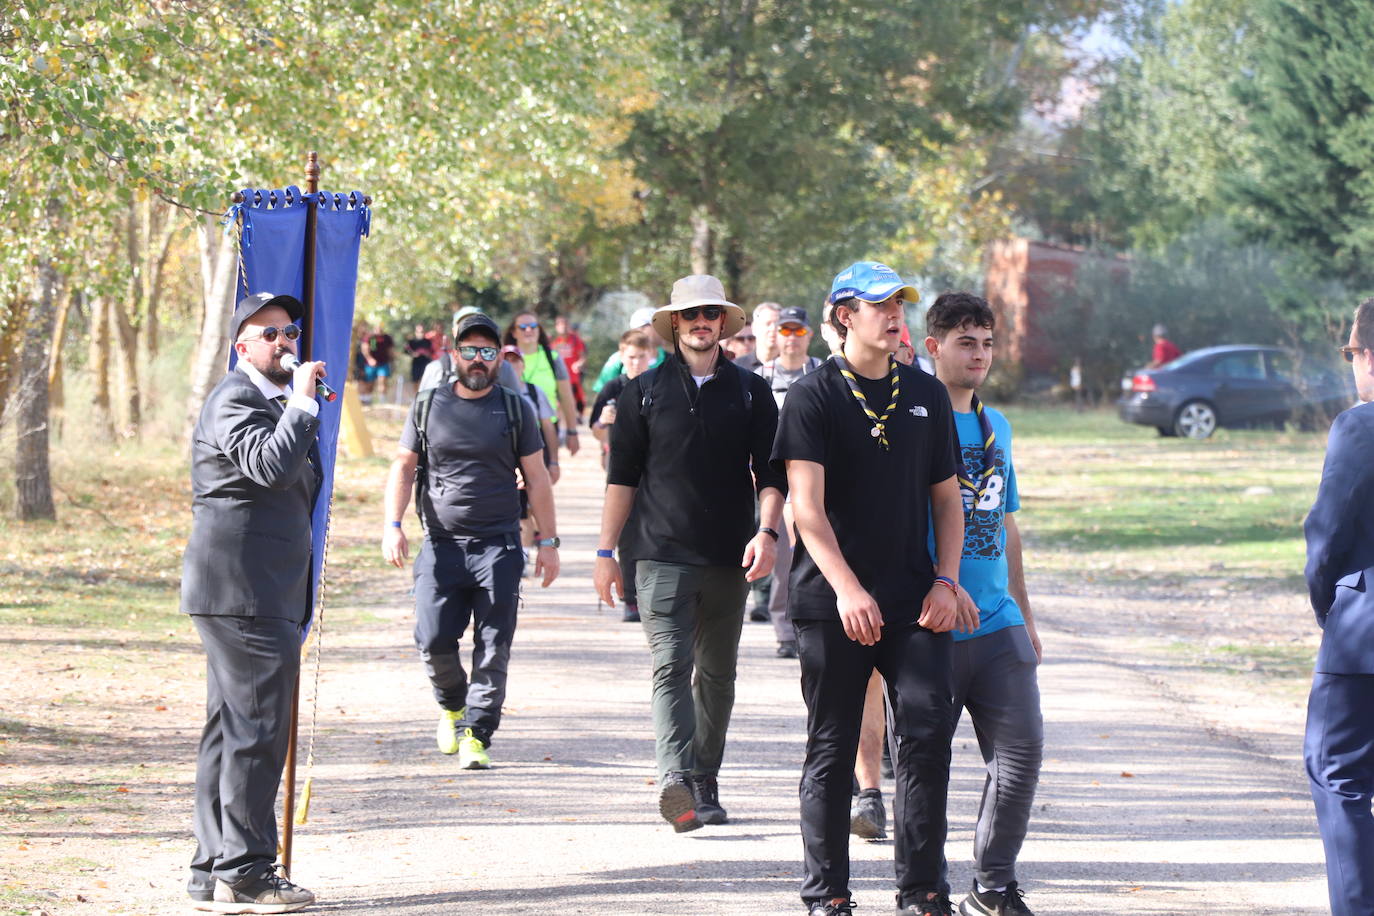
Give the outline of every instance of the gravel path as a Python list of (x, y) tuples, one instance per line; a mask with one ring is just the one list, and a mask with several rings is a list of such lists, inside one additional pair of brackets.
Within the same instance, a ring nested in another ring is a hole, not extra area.
[[(294, 878), (320, 895), (319, 912), (427, 914), (572, 914), (799, 913), (800, 850), (796, 794), (805, 733), (795, 662), (776, 659), (769, 625), (745, 625), (737, 699), (721, 786), (733, 823), (676, 836), (656, 815), (646, 647), (641, 629), (595, 607), (589, 576), (599, 509), (599, 472), (585, 455), (558, 488), (565, 572), (551, 590), (529, 587), (512, 659), (509, 701), (488, 772), (461, 772), (433, 747), (434, 707), (409, 635), (408, 576), (397, 571), (377, 583), (374, 623), (343, 633), (326, 625), (310, 820), (297, 831)], [(1046, 766), (1020, 870), (1030, 906), (1039, 914), (1326, 913), (1321, 851), (1299, 758), (1302, 710), (1224, 680), (1174, 672), (1101, 623), (1102, 601), (1036, 590), (1047, 654), (1041, 677), (1047, 732)], [(199, 659), (189, 652), (163, 675), (176, 728), (135, 724), (126, 740), (167, 771), (164, 782), (138, 799), (139, 821), (113, 823), (96, 813), (52, 827), (5, 824), (0, 877), (8, 887), (40, 888), (71, 859), (94, 864), (79, 888), (68, 878), (54, 879), (46, 913), (183, 913), (183, 868), (189, 853), (190, 771), (200, 687)], [(971, 879), (968, 857), (982, 767), (967, 720), (955, 745), (949, 853), (956, 901)], [(854, 842), (854, 893), (864, 915), (891, 911), (891, 845)], [(12, 746), (4, 778), (11, 787), (35, 776), (80, 782), (92, 759), (35, 743), (32, 771)], [(301, 750), (308, 736), (312, 669), (307, 665)]]

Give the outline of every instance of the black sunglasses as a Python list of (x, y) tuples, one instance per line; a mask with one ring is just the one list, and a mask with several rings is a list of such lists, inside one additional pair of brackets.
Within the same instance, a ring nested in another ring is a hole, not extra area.
[(260, 339), (269, 343), (275, 342), (279, 333), (291, 342), (298, 339), (301, 333), (301, 328), (293, 324), (280, 328), (269, 326), (263, 327), (260, 334), (255, 337), (241, 338), (245, 340)]
[(721, 317), (724, 311), (723, 306), (713, 305), (709, 305), (698, 307), (692, 307), (680, 310), (678, 313), (681, 317), (681, 319), (690, 322), (696, 320), (699, 315), (703, 317), (708, 321), (714, 321)]
[(461, 358), (469, 361), (479, 357), (485, 362), (491, 362), (495, 360), (499, 352), (497, 347), (491, 346), (468, 346), (458, 346), (458, 353)]

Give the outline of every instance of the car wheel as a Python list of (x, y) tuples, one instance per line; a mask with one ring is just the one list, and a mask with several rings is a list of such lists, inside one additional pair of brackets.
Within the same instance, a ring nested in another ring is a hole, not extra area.
[(1156, 429), (1161, 437), (1175, 437), (1177, 434), (1173, 428), (1169, 426), (1158, 426)]
[(1192, 439), (1204, 439), (1211, 436), (1217, 425), (1217, 416), (1214, 408), (1205, 401), (1195, 400), (1184, 403), (1175, 416), (1174, 429), (1177, 435)]

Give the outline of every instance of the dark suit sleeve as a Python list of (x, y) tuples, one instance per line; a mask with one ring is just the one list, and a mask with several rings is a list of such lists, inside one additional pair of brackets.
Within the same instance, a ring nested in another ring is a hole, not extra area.
[(1315, 502), (1304, 524), (1308, 558), (1305, 573), (1312, 605), (1319, 623), (1323, 624), (1335, 598), (1336, 581), (1352, 571), (1347, 560), (1355, 541), (1358, 513), (1367, 512), (1373, 493), (1374, 468), (1369, 461), (1374, 438), (1364, 417), (1348, 411), (1338, 417), (1331, 428), (1323, 471)]
[(318, 427), (318, 419), (299, 409), (288, 406), (275, 421), (265, 398), (256, 389), (226, 388), (218, 404), (211, 405), (215, 439), (221, 451), (238, 471), (258, 485), (272, 489), (287, 489), (297, 481), (305, 465)]

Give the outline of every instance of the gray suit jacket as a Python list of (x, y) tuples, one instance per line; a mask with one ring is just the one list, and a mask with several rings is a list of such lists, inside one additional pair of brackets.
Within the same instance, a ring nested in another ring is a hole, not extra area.
[(311, 546), (311, 513), (320, 482), (310, 460), (320, 421), (306, 412), (268, 400), (244, 372), (230, 371), (205, 401), (193, 436), (191, 462), (193, 523), (183, 562), (181, 609), (186, 614), (274, 617), (303, 622), (308, 617)]

